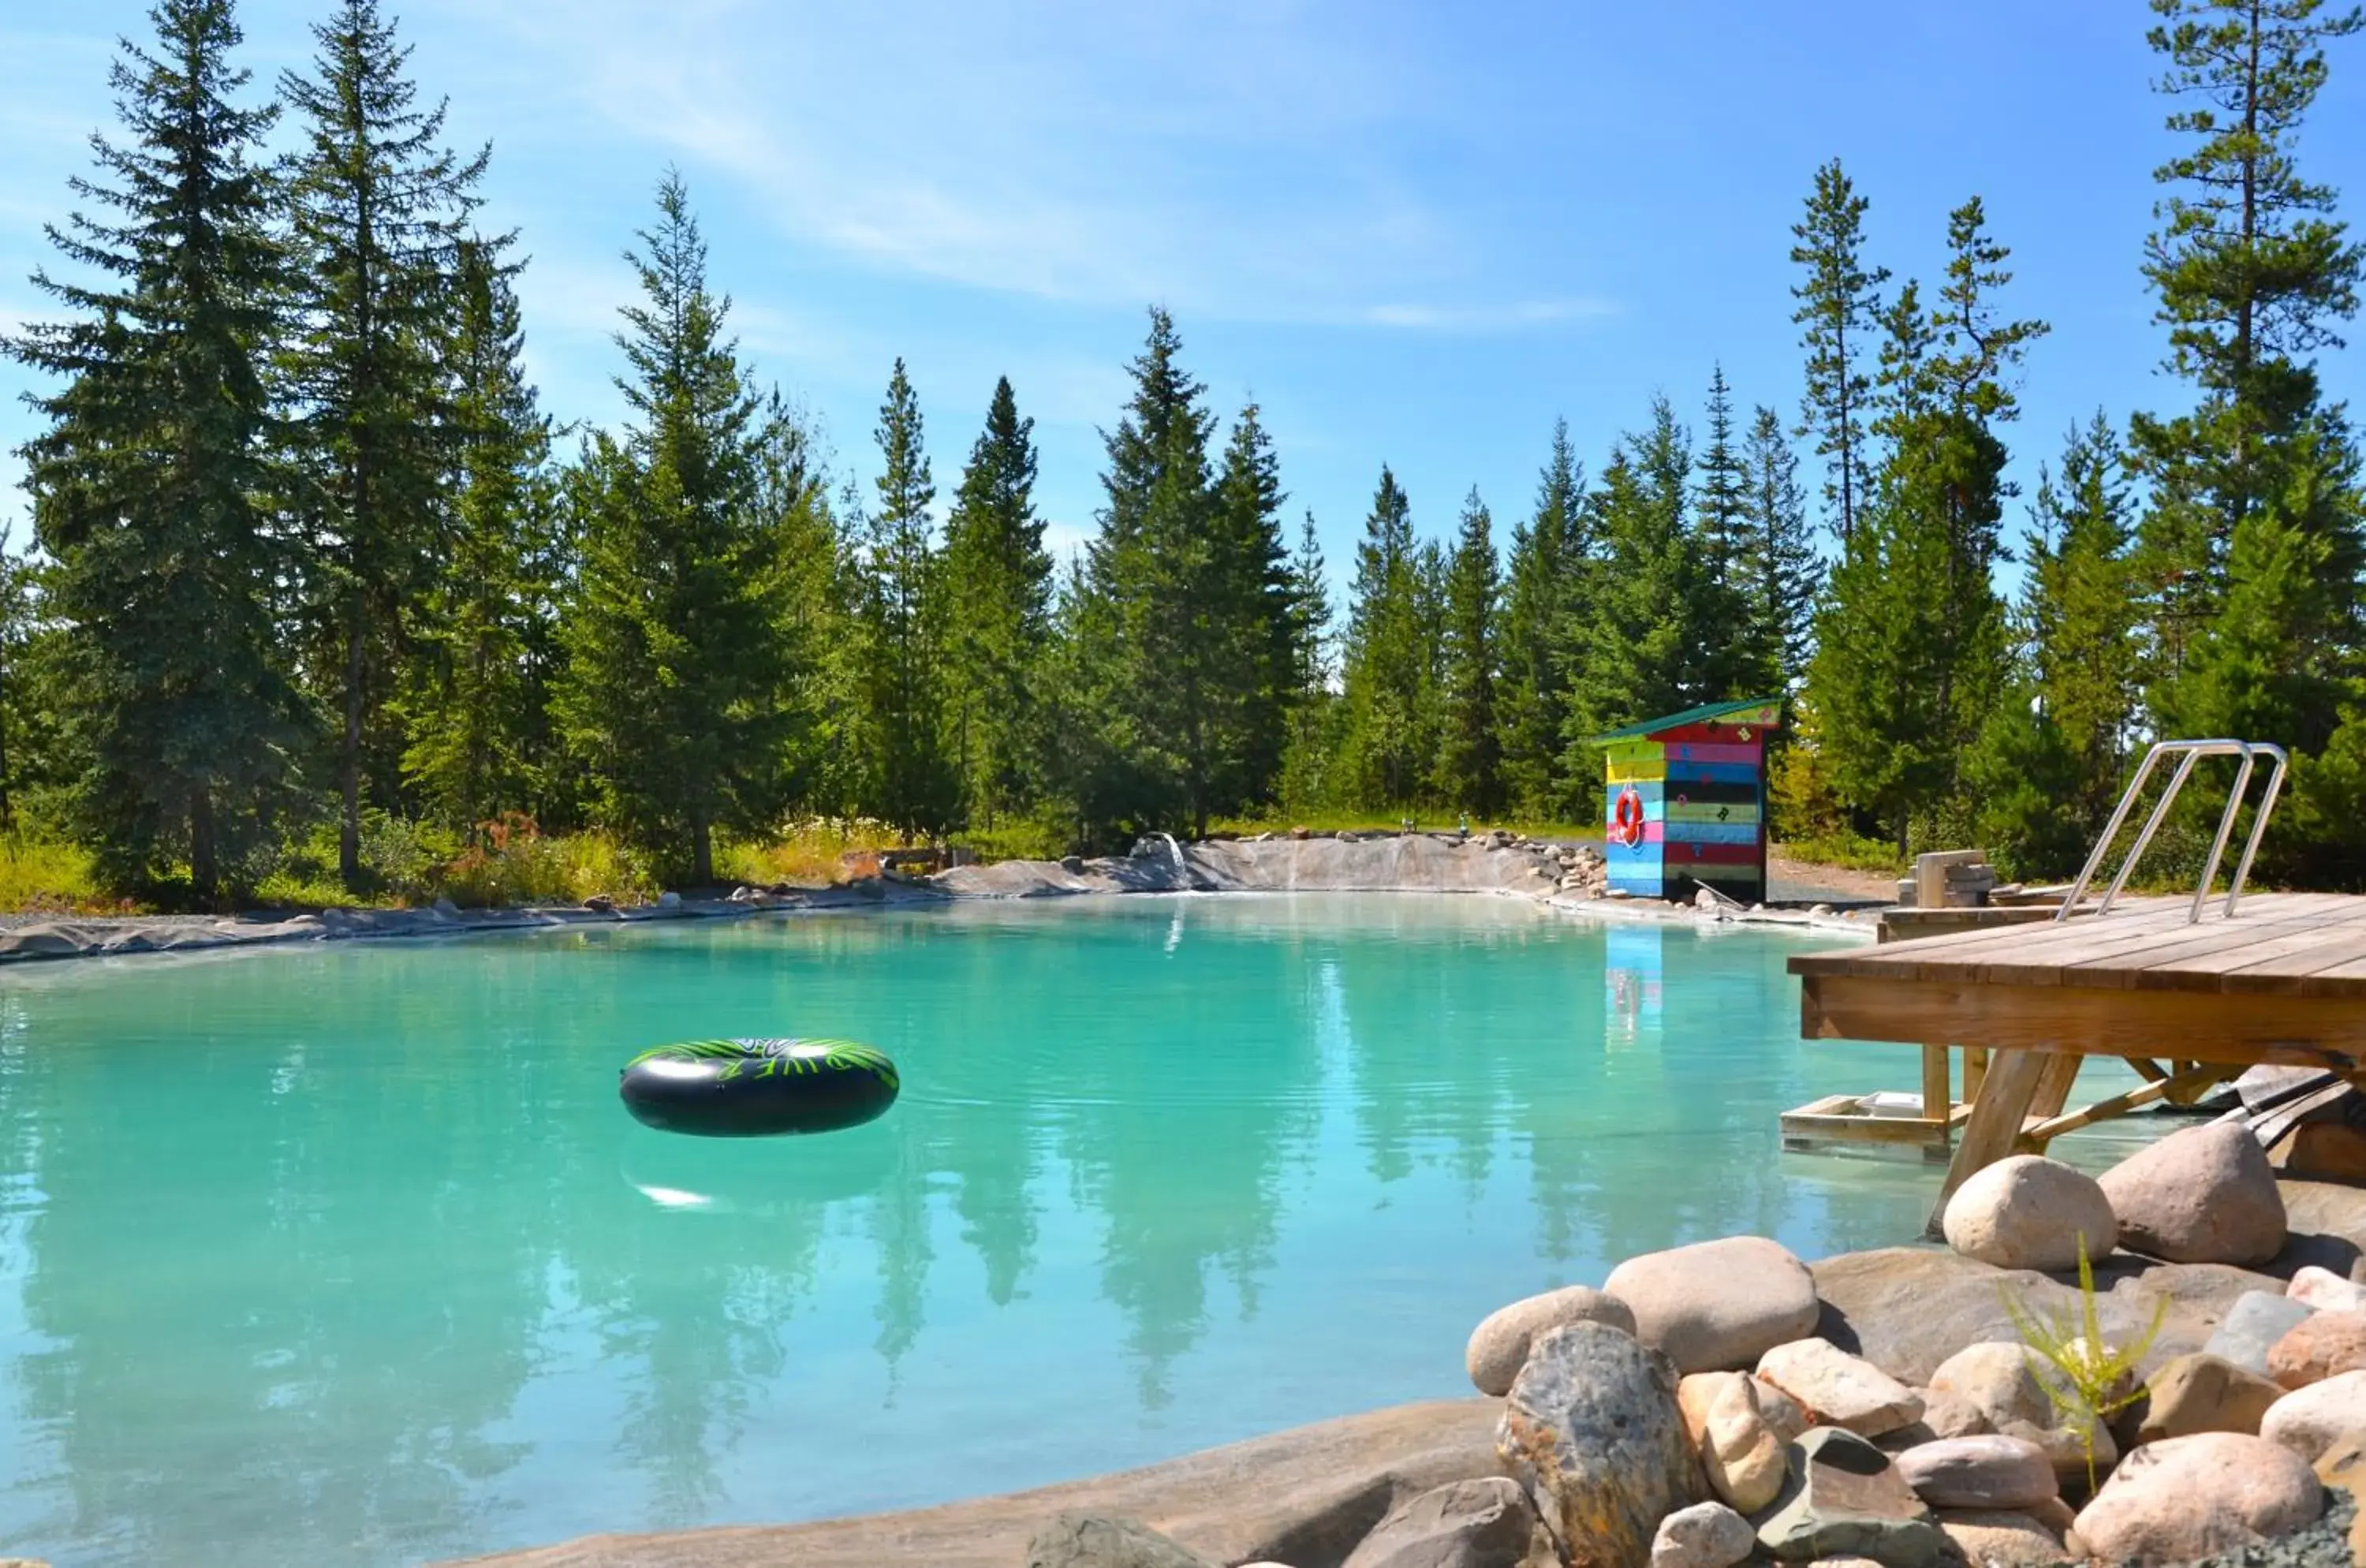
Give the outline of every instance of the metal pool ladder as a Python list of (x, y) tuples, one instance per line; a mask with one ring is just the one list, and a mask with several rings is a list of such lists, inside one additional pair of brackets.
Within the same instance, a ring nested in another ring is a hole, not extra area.
[(2054, 917), (2056, 922), (2068, 920), (2079, 906), (2158, 761), (2169, 754), (2180, 755), (2180, 762), (2094, 912), (2098, 919), (2109, 911), (2200, 759), (2212, 756), (2238, 756), (2240, 763), (2189, 912), (2188, 924), (2199, 922), (2240, 807), (2245, 799), (2258, 756), (2271, 759), (2270, 773), (2224, 902), (2223, 918), (2233, 919), (2242, 888), (2289, 767), (2285, 750), (2275, 744), (2225, 739), (2157, 741), (2148, 751), (2102, 832), (2080, 874)]

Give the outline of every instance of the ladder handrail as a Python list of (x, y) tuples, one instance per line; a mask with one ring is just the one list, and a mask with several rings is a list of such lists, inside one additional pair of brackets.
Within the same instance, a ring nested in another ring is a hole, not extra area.
[(2097, 919), (2109, 912), (2198, 762), (2206, 756), (2236, 756), (2241, 761), (2188, 915), (2188, 923), (2199, 922), (2259, 754), (2270, 758), (2270, 777), (2224, 901), (2223, 918), (2232, 919), (2288, 768), (2286, 750), (2272, 743), (2217, 739), (2156, 742), (2151, 746), (2099, 838), (2082, 871), (2054, 917), (2056, 923), (2067, 920), (2076, 910), (2159, 760), (2173, 753), (2180, 759), (2165, 790), (2144, 824), (2095, 911)]

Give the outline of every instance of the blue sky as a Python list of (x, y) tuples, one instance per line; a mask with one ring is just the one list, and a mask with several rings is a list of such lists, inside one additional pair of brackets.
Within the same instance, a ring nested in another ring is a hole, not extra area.
[[(2137, 267), (2167, 137), (2139, 0), (2014, 0), (1657, 6), (1206, 0), (1155, 7), (1065, 0), (821, 6), (718, 0), (395, 0), (424, 88), (449, 96), (453, 140), (494, 144), (485, 222), (522, 231), (530, 357), (547, 406), (563, 419), (615, 420), (614, 314), (632, 288), (621, 254), (669, 162), (687, 179), (747, 355), (821, 419), (840, 472), (875, 473), (871, 431), (893, 357), (904, 355), (922, 400), (941, 492), (949, 492), (998, 374), (1009, 374), (1042, 445), (1042, 510), (1064, 547), (1091, 529), (1101, 449), (1152, 300), (1168, 305), (1220, 411), (1256, 398), (1276, 437), (1293, 511), (1311, 506), (1341, 575), (1384, 459), (1408, 487), (1420, 529), (1444, 533), (1475, 483), (1504, 532), (1528, 507), (1554, 416), (1565, 415), (1589, 468), (1663, 389), (1690, 418), (1718, 359), (1741, 400), (1796, 413), (1800, 385), (1787, 232), (1818, 163), (1840, 155), (1871, 200), (1871, 252), (1901, 276), (1937, 271), (1947, 209), (1977, 192), (2019, 274), (2007, 303), (2055, 324), (2028, 362), (2016, 467), (2027, 482), (2074, 417), (2178, 405)], [(147, 27), (130, 0), (4, 0), (0, 28), (0, 325), (43, 311), (26, 278), (110, 107), (104, 76), (116, 35)], [(2366, 204), (2366, 41), (2350, 40), (2308, 128), (2303, 167)], [(251, 0), (241, 12), (258, 83), (308, 59), (318, 1)], [(0, 444), (29, 433), (22, 369), (0, 364)], [(2331, 389), (2353, 400), (2366, 385), (2356, 347), (2327, 355)], [(0, 517), (22, 516), (14, 457), (0, 460)]]

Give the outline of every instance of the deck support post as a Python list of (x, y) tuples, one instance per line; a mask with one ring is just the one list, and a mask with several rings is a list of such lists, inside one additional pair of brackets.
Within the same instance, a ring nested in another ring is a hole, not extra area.
[[(1922, 1045), (1921, 1113), (1924, 1120), (1945, 1123), (1953, 1106), (1948, 1045)], [(1938, 1148), (1946, 1147), (1946, 1135), (1944, 1132)]]
[(2075, 1069), (2079, 1058), (2030, 1050), (2008, 1049), (1996, 1052), (1970, 1112), (1936, 1201), (1925, 1227), (1926, 1236), (1940, 1238), (1946, 1203), (1959, 1186), (1973, 1173), (2013, 1153), (2041, 1080), (2057, 1061), (2067, 1059)]

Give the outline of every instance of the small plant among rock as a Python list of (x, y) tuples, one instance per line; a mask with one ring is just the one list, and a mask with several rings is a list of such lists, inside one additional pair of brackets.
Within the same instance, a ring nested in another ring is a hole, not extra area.
[(2000, 1288), (2000, 1293), (2012, 1326), (2033, 1356), (2032, 1371), (2056, 1412), (2077, 1429), (2085, 1455), (2090, 1491), (2097, 1486), (2094, 1428), (2141, 1396), (2144, 1387), (2133, 1374), (2162, 1328), (2169, 1304), (2167, 1297), (2158, 1298), (2151, 1324), (2131, 1343), (2114, 1350), (2101, 1330), (2091, 1264), (2082, 1234), (2078, 1240), (2079, 1311), (2055, 1317), (2027, 1307)]

